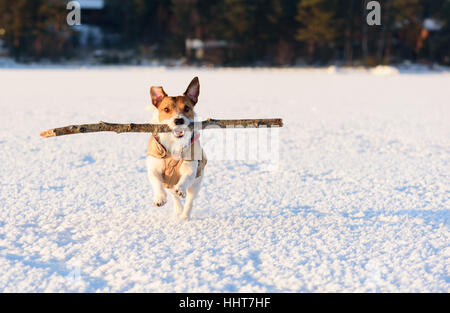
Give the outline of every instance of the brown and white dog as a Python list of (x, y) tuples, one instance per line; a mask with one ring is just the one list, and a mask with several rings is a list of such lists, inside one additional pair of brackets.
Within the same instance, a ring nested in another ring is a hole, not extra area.
[[(152, 135), (148, 144), (147, 159), (148, 176), (153, 190), (154, 198), (152, 203), (156, 206), (163, 206), (167, 201), (165, 189), (169, 190), (174, 200), (177, 216), (183, 220), (189, 218), (194, 199), (200, 188), (203, 171), (207, 160), (198, 140), (199, 134), (187, 126), (196, 119), (194, 108), (198, 100), (200, 87), (198, 78), (196, 76), (189, 85), (183, 95), (174, 97), (167, 96), (162, 87), (150, 87), (150, 93), (153, 105), (157, 108), (151, 123), (160, 124), (167, 124), (173, 131), (169, 133), (161, 133), (157, 135)], [(181, 198), (186, 198), (184, 208), (181, 202)]]

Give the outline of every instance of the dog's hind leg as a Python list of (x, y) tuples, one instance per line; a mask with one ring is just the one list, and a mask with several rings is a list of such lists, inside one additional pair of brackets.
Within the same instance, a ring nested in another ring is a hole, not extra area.
[(196, 177), (193, 184), (187, 188), (187, 193), (183, 211), (181, 215), (182, 216), (179, 216), (180, 219), (185, 220), (190, 218), (190, 212), (192, 208), (193, 204), (193, 202), (199, 191), (201, 186), (202, 176), (201, 176), (197, 178)]
[(183, 206), (181, 201), (177, 194), (176, 194), (174, 190), (170, 190), (170, 193), (172, 197), (175, 206), (176, 214), (177, 216), (181, 215), (183, 211)]

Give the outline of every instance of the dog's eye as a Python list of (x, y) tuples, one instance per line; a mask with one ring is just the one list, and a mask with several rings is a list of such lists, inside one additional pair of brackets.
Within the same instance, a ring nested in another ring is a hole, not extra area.
[(167, 108), (164, 108), (164, 110), (167, 114), (169, 112), (169, 108), (165, 107)]
[(185, 112), (189, 112), (190, 108), (187, 106), (185, 106), (184, 109)]

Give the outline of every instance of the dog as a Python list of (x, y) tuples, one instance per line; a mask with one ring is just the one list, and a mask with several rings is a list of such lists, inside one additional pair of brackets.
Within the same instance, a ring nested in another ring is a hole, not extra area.
[[(149, 180), (154, 194), (153, 204), (158, 207), (166, 204), (167, 200), (166, 189), (172, 196), (175, 204), (176, 214), (182, 220), (189, 219), (194, 200), (200, 189), (202, 179), (207, 161), (206, 156), (199, 142), (199, 133), (187, 126), (196, 120), (195, 105), (197, 104), (200, 90), (199, 80), (196, 76), (190, 83), (183, 95), (174, 97), (168, 96), (162, 87), (150, 87), (150, 94), (153, 105), (156, 109), (152, 120), (153, 124), (167, 124), (173, 132), (154, 134), (150, 137), (147, 149), (147, 167)], [(184, 206), (182, 205), (181, 198), (185, 198)]]

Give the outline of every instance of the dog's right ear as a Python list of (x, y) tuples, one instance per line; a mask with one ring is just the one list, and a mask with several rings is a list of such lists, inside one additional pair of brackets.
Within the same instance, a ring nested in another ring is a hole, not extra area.
[(198, 77), (194, 77), (187, 88), (184, 94), (186, 96), (192, 101), (194, 105), (197, 103), (198, 99), (200, 86)]
[(150, 88), (150, 94), (152, 101), (153, 105), (156, 107), (163, 98), (167, 95), (163, 89), (163, 88), (159, 86), (157, 87), (154, 86)]

